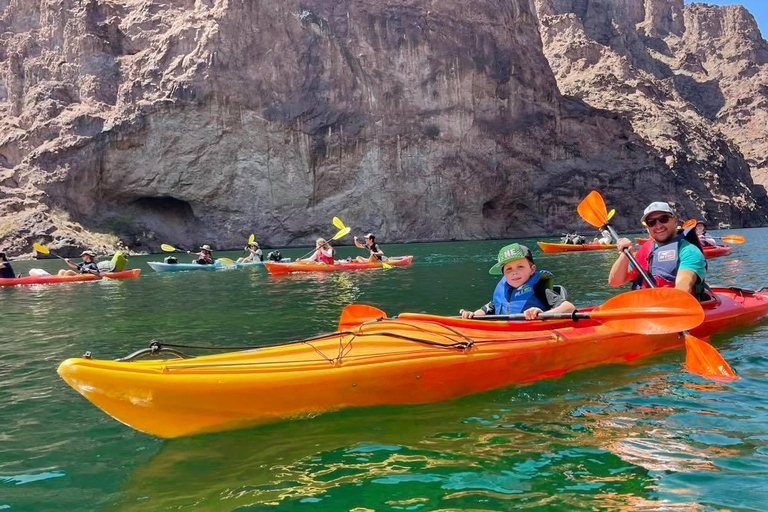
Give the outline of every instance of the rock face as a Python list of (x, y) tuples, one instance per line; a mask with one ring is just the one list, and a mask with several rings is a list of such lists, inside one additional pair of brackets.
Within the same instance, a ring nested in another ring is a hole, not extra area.
[[(0, 0), (0, 247), (21, 254), (36, 240), (61, 248), (112, 245), (119, 236), (132, 245), (153, 250), (161, 242), (184, 246), (208, 242), (220, 248), (241, 246), (251, 231), (266, 245), (306, 244), (315, 237), (334, 233), (329, 219), (337, 214), (357, 232), (374, 231), (382, 241), (523, 236), (585, 226), (575, 215), (575, 204), (592, 187), (603, 191), (610, 204), (621, 207), (618, 226), (635, 225), (646, 202), (659, 198), (677, 201), (687, 215), (735, 225), (756, 225), (768, 222), (765, 188), (753, 185), (750, 164), (759, 181), (764, 168), (765, 120), (765, 44), (747, 13), (665, 1), (511, 0), (402, 0), (395, 2), (361, 0)], [(739, 44), (739, 55), (725, 52), (750, 30), (751, 51)]]

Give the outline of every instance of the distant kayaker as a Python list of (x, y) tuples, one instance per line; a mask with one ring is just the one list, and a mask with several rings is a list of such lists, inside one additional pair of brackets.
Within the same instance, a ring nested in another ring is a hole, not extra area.
[(710, 237), (707, 233), (706, 228), (706, 224), (700, 220), (696, 225), (696, 233), (702, 246), (716, 246), (717, 244), (716, 240)]
[[(677, 227), (680, 219), (667, 202), (653, 202), (645, 209), (641, 222), (646, 228), (651, 239), (640, 247), (635, 256), (639, 264), (648, 274), (658, 287), (674, 287), (688, 292), (698, 297), (702, 296), (706, 274), (706, 263), (696, 237), (688, 230), (679, 231)], [(647, 287), (640, 273), (632, 266), (622, 249), (632, 247), (632, 242), (625, 237), (616, 242), (620, 255), (611, 268), (608, 281), (611, 286), (619, 286), (631, 281), (634, 289)]]
[(8, 260), (5, 252), (0, 252), (0, 278), (15, 278), (16, 276), (14, 271), (9, 260)]
[(197, 259), (194, 260), (193, 263), (204, 265), (209, 265), (214, 264), (214, 261), (211, 248), (208, 244), (201, 246), (198, 253), (193, 253), (190, 251), (186, 251), (188, 254), (197, 256)]
[(96, 253), (90, 250), (84, 250), (80, 256), (83, 262), (76, 264), (71, 262), (69, 259), (65, 258), (64, 260), (66, 264), (76, 270), (62, 269), (57, 272), (59, 276), (84, 274), (87, 273), (94, 274), (98, 276), (100, 272), (96, 262), (95, 263)]
[(310, 257), (303, 260), (297, 258), (297, 261), (313, 261), (330, 265), (334, 264), (335, 251), (324, 238), (318, 238), (316, 241), (316, 249)]
[(252, 242), (247, 245), (244, 249), (250, 252), (249, 256), (245, 257), (238, 258), (237, 262), (259, 262), (263, 261), (263, 255), (262, 251), (259, 247), (258, 243)]
[(375, 241), (375, 236), (371, 233), (367, 233), (364, 238), (364, 244), (361, 244), (357, 236), (353, 236), (356, 247), (369, 251), (369, 257), (367, 258), (359, 256), (355, 259), (360, 262), (375, 262), (382, 261), (384, 257), (384, 253)]
[(476, 311), (460, 309), (460, 313), (463, 318), (471, 318), (486, 315), (502, 315), (524, 313), (526, 319), (533, 320), (543, 311), (570, 312), (575, 310), (575, 306), (567, 300), (567, 293), (562, 286), (553, 285), (553, 276), (550, 272), (537, 270), (530, 250), (524, 245), (513, 243), (502, 248), (498, 253), (497, 262), (488, 272), (492, 275), (503, 275), (496, 287), (491, 301)]

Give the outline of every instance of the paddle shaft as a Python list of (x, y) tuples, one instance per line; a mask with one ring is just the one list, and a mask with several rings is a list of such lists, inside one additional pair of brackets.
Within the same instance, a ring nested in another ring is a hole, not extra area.
[[(590, 319), (591, 317), (589, 312), (582, 312), (574, 311), (572, 312), (545, 312), (541, 313), (535, 318), (530, 320), (566, 319), (571, 320)], [(501, 315), (489, 315), (473, 316), (471, 320), (528, 320), (522, 312), (517, 314)], [(452, 318), (463, 318), (460, 316), (456, 316)]]
[[(627, 257), (644, 280), (650, 288), (655, 288), (655, 284), (647, 273), (643, 269), (638, 263), (635, 257), (631, 252), (629, 248), (624, 248), (623, 252)], [(604, 225), (611, 235), (611, 236), (616, 244), (620, 238), (617, 233), (611, 225), (607, 223)]]

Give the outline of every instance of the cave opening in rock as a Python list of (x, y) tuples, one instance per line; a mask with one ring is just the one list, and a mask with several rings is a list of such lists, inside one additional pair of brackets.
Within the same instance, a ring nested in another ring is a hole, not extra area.
[(133, 206), (147, 214), (153, 214), (165, 217), (172, 217), (181, 220), (194, 218), (194, 214), (190, 204), (185, 201), (169, 196), (162, 196), (160, 197), (145, 197), (138, 199), (133, 202)]

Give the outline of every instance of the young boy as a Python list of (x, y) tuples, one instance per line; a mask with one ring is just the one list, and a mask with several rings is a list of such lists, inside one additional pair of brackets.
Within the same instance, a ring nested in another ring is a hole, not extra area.
[(480, 309), (473, 311), (460, 309), (461, 318), (470, 318), (487, 315), (502, 315), (524, 313), (526, 320), (534, 320), (542, 311), (565, 312), (575, 311), (575, 306), (566, 300), (567, 294), (563, 287), (557, 285), (558, 291), (554, 290), (552, 274), (546, 271), (537, 271), (531, 252), (526, 246), (514, 243), (502, 248), (498, 253), (497, 262), (488, 272), (492, 275), (503, 275), (494, 291), (492, 300)]

